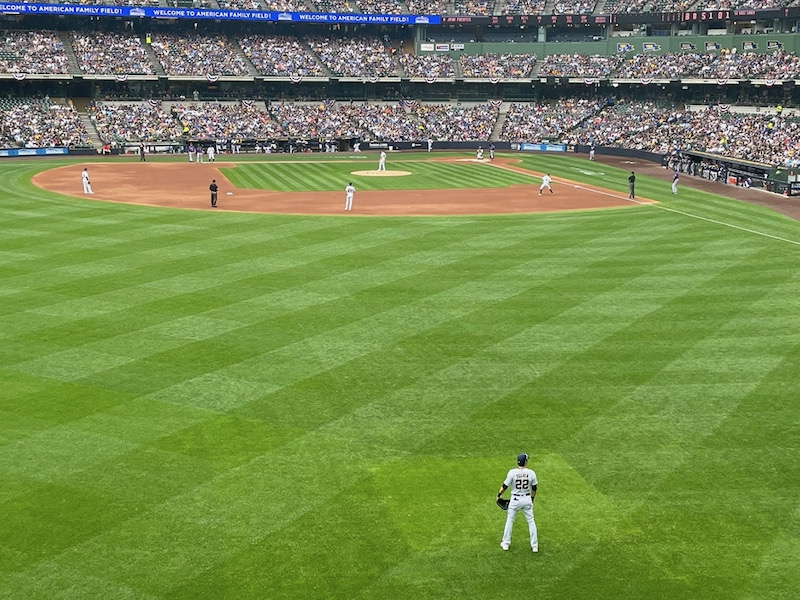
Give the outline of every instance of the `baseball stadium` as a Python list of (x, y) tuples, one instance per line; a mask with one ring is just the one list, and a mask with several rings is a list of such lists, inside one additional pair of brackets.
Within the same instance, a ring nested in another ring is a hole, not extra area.
[[(795, 386), (800, 378), (800, 2), (794, 0), (39, 0), (0, 3), (0, 301), (0, 598), (13, 600), (92, 599), (481, 599), (514, 594), (545, 600), (792, 600), (800, 587), (800, 406)], [(525, 493), (509, 482), (524, 471)]]

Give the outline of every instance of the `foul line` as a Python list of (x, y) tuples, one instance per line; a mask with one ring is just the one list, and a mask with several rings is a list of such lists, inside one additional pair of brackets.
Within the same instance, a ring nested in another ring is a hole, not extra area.
[[(774, 240), (788, 243), (794, 245), (800, 246), (800, 242), (777, 236), (763, 232), (739, 226), (721, 221), (675, 209), (666, 207), (660, 204), (656, 204), (643, 202), (633, 199), (628, 199), (628, 201), (644, 206), (652, 207), (689, 217), (753, 234), (769, 238)], [(579, 185), (575, 185), (576, 188), (589, 189)], [(601, 193), (607, 193), (597, 190), (589, 190)]]

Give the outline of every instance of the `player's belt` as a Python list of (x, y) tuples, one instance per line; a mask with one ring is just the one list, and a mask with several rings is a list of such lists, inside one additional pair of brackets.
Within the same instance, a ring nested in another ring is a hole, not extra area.
[(527, 497), (531, 495), (529, 494), (525, 494), (523, 495), (512, 495), (512, 497), (517, 498)]

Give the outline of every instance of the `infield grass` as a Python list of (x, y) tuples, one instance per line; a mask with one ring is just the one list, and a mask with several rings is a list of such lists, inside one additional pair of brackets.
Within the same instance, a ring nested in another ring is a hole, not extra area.
[[(761, 208), (684, 188), (673, 198), (667, 182), (639, 178), (638, 193), (662, 201), (659, 206), (579, 213), (414, 219), (278, 216), (136, 207), (52, 195), (30, 186), (30, 175), (63, 161), (0, 163), (6, 190), (0, 230), (0, 598), (196, 598), (475, 599), (517, 594), (543, 599), (790, 599), (800, 587), (799, 416), (797, 384), (800, 374), (800, 224)], [(521, 515), (508, 553), (498, 548), (505, 516), (494, 505), (494, 494), (518, 452), (529, 452), (541, 485), (535, 503), (541, 553), (530, 554)], [(530, 156), (523, 163), (534, 170), (623, 191), (625, 172), (567, 157)]]
[(517, 184), (532, 185), (540, 181), (533, 176), (502, 169), (488, 164), (472, 163), (428, 162), (421, 160), (402, 160), (394, 156), (387, 164), (387, 170), (404, 171), (409, 175), (385, 177), (360, 175), (355, 173), (376, 169), (374, 162), (346, 162), (342, 160), (309, 164), (308, 159), (295, 162), (275, 160), (260, 163), (248, 162), (229, 168), (221, 169), (228, 179), (239, 188), (267, 189), (288, 192), (315, 191), (339, 191), (350, 181), (360, 190), (385, 190), (471, 188), (503, 188)]

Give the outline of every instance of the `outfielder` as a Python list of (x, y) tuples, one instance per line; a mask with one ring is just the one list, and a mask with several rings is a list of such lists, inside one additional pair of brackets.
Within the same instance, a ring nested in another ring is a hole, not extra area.
[(352, 205), (355, 191), (356, 191), (351, 181), (345, 188), (346, 195), (345, 210), (349, 212), (352, 208)]
[(522, 511), (528, 523), (531, 548), (534, 553), (538, 552), (538, 543), (537, 530), (534, 519), (533, 510), (533, 502), (537, 489), (537, 478), (533, 470), (527, 468), (528, 455), (523, 453), (517, 456), (517, 467), (509, 471), (497, 495), (498, 500), (507, 489), (511, 488), (511, 497), (507, 512), (507, 516), (501, 546), (504, 551), (509, 550), (513, 524), (518, 511)]
[(88, 168), (84, 168), (82, 172), (82, 176), (83, 192), (85, 194), (93, 194), (89, 178)]
[(543, 176), (538, 195), (541, 196), (543, 193), (543, 191), (546, 187), (552, 195), (554, 193), (551, 187), (552, 178), (548, 173)]
[(385, 171), (386, 169), (385, 162), (386, 164), (386, 152), (381, 150), (379, 160), (378, 171)]

